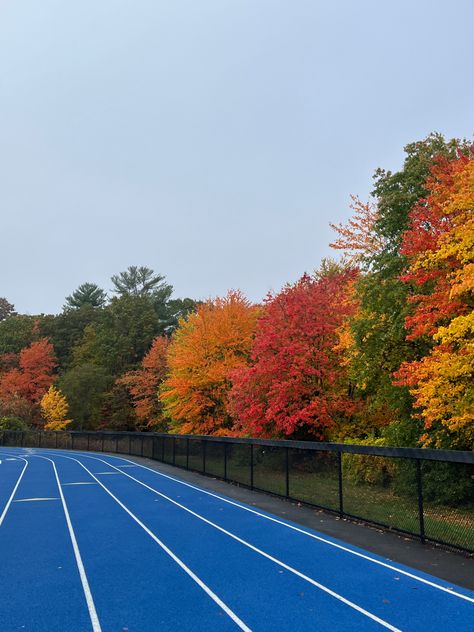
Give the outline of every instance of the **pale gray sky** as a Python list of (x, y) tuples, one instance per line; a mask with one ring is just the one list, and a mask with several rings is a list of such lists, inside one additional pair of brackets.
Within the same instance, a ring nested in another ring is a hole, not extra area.
[(375, 167), (400, 168), (403, 145), (436, 130), (450, 136), (472, 137), (474, 130), (474, 96), (472, 38), (474, 7), (472, 0), (171, 0), (0, 0), (0, 296), (6, 296), (21, 312), (59, 312), (66, 295), (86, 280), (110, 289), (110, 276), (132, 265), (146, 265), (166, 275), (177, 296), (203, 297), (225, 293), (228, 288), (241, 288), (253, 301), (318, 266), (332, 236), (327, 222), (347, 219), (350, 192), (367, 197)]

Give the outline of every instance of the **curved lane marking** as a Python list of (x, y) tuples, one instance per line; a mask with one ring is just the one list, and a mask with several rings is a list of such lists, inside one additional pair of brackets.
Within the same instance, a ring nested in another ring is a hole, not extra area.
[[(125, 472), (120, 473), (146, 488), (219, 531), (260, 555), (309, 583), (332, 597), (393, 632), (401, 632), (399, 629), (382, 619), (322, 584), (262, 550), (256, 547), (250, 543), (197, 513)], [(86, 466), (78, 460), (64, 455), (57, 455), (63, 458), (67, 458), (77, 462), (92, 476), (94, 476)], [(106, 463), (103, 459), (84, 455), (89, 458)], [(100, 483), (112, 497), (116, 497), (101, 483)], [(108, 464), (111, 468), (116, 466)]]

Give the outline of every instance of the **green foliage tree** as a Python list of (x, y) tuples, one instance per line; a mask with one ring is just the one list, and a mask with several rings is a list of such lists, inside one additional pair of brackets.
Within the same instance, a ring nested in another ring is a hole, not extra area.
[(179, 299), (171, 299), (173, 287), (165, 281), (165, 276), (155, 273), (152, 269), (145, 267), (130, 266), (127, 270), (111, 277), (118, 299), (130, 298), (146, 299), (155, 310), (157, 321), (157, 335), (171, 334), (176, 329), (179, 319), (185, 317), (196, 308), (196, 302), (189, 298)]
[(25, 420), (19, 417), (11, 416), (0, 416), (0, 430), (8, 430), (25, 431), (29, 429), (29, 427)]
[(65, 396), (69, 405), (69, 414), (74, 419), (70, 429), (95, 429), (102, 423), (101, 411), (105, 401), (106, 394), (113, 384), (113, 377), (102, 367), (92, 364), (81, 364), (71, 368), (62, 375), (58, 382), (58, 387)]
[(13, 304), (9, 303), (9, 302), (6, 298), (2, 297), (0, 297), (0, 321), (2, 321), (9, 317), (16, 314), (15, 309)]
[(71, 366), (74, 347), (82, 340), (86, 327), (90, 325), (96, 325), (102, 321), (104, 313), (104, 309), (94, 307), (86, 303), (83, 306), (73, 309), (64, 310), (61, 314), (44, 316), (41, 321), (41, 332), (50, 339), (55, 349), (55, 352), (59, 362), (60, 367), (64, 370)]
[(165, 282), (165, 276), (157, 274), (150, 268), (143, 266), (129, 266), (127, 270), (112, 276), (111, 280), (114, 286), (114, 290), (119, 296), (150, 297), (158, 297), (161, 301), (166, 302), (170, 297), (173, 290), (172, 286)]
[(176, 329), (180, 320), (184, 319), (198, 307), (199, 303), (189, 298), (182, 299), (172, 299), (167, 301), (166, 303), (160, 304), (155, 300), (154, 303), (154, 308), (160, 323), (160, 329), (161, 335), (171, 335)]
[(0, 322), (0, 354), (11, 353), (18, 354), (24, 348), (28, 346), (34, 341), (37, 336), (38, 328), (41, 318), (36, 316), (22, 315), (12, 315)]
[(66, 303), (64, 307), (66, 309), (79, 309), (85, 306), (89, 306), (93, 308), (99, 308), (104, 307), (107, 301), (107, 295), (105, 291), (93, 283), (85, 282), (78, 287), (71, 295), (66, 298)]
[(113, 386), (104, 396), (101, 409), (101, 420), (105, 428), (121, 431), (125, 431), (144, 430), (143, 424), (139, 425), (135, 412), (131, 397), (126, 387), (119, 383), (115, 383)]
[(148, 297), (125, 295), (119, 298), (114, 297), (104, 313), (100, 322), (88, 325), (84, 330), (83, 337), (73, 350), (72, 364), (89, 363), (104, 367), (110, 375), (118, 375), (126, 371), (137, 367), (156, 336), (162, 333), (162, 327), (151, 301)]

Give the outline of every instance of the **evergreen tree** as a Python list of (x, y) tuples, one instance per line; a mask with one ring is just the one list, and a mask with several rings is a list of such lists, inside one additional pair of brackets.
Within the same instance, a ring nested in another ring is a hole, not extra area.
[(86, 305), (95, 308), (103, 307), (106, 303), (107, 299), (107, 295), (104, 290), (103, 290), (93, 283), (85, 282), (78, 287), (71, 295), (66, 298), (66, 303), (64, 307), (65, 310), (70, 309), (78, 309)]

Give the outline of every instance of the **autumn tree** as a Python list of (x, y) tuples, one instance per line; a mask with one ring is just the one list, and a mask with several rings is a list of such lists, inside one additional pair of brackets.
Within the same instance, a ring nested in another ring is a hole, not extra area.
[(44, 430), (59, 431), (65, 430), (71, 422), (71, 420), (67, 418), (69, 410), (69, 407), (66, 399), (60, 390), (51, 385), (48, 390), (43, 396), (40, 401), (41, 414), (45, 421)]
[(17, 395), (22, 396), (34, 403), (38, 402), (54, 380), (54, 369), (56, 366), (56, 361), (53, 348), (50, 342), (44, 337), (21, 351), (19, 358), (19, 368), (15, 368), (3, 375), (0, 384), (0, 397), (7, 397)]
[(347, 261), (354, 265), (359, 263), (380, 252), (384, 244), (384, 240), (383, 235), (378, 234), (375, 230), (375, 226), (379, 217), (377, 206), (372, 202), (363, 203), (357, 196), (351, 194), (351, 202), (350, 207), (354, 212), (353, 216), (348, 220), (346, 224), (339, 223), (339, 224), (330, 223), (331, 228), (337, 233), (338, 237), (335, 241), (330, 244), (333, 249), (342, 250)]
[(163, 405), (158, 396), (159, 389), (166, 375), (167, 367), (167, 352), (170, 341), (165, 337), (157, 337), (153, 342), (151, 348), (145, 355), (140, 369), (126, 373), (116, 381), (128, 389), (132, 398), (136, 415), (140, 425), (140, 429), (146, 428), (163, 431), (166, 427), (166, 422), (163, 413)]
[(337, 346), (339, 342), (338, 329), (354, 309), (350, 289), (358, 273), (352, 269), (338, 270), (331, 269), (329, 274), (323, 274), (316, 278), (305, 275), (295, 284), (287, 286), (278, 294), (267, 298), (264, 310), (258, 322), (252, 353), (252, 364), (232, 371), (233, 386), (230, 397), (230, 409), (235, 419), (235, 430), (240, 433), (266, 437), (327, 438), (336, 427), (340, 417), (349, 417), (354, 408), (354, 403), (348, 393), (348, 382)]
[[(358, 260), (362, 273), (357, 283), (358, 310), (351, 319), (350, 332), (353, 341), (349, 373), (360, 395), (365, 400), (367, 415), (374, 419), (384, 418), (390, 421), (411, 419), (413, 400), (407, 387), (393, 381), (393, 373), (398, 370), (403, 362), (420, 359), (430, 350), (430, 341), (425, 338), (407, 339), (406, 320), (413, 308), (409, 300), (412, 289), (409, 283), (403, 282), (400, 277), (406, 265), (406, 256), (400, 251), (403, 235), (409, 224), (409, 215), (412, 208), (427, 195), (426, 181), (432, 167), (440, 156), (455, 157), (458, 148), (465, 145), (457, 140), (446, 141), (440, 134), (432, 134), (423, 140), (405, 146), (406, 157), (402, 169), (394, 172), (378, 169), (375, 173), (373, 194), (375, 209), (357, 209), (353, 224), (348, 226), (348, 234), (340, 235), (345, 241), (338, 244), (348, 250), (352, 245), (354, 257), (364, 253)], [(413, 440), (410, 432), (405, 439), (409, 443)], [(366, 250), (362, 250), (364, 243), (368, 244)]]
[(462, 152), (453, 160), (440, 160), (433, 168), (427, 183), (429, 193), (426, 198), (414, 207), (410, 215), (410, 225), (403, 238), (402, 253), (407, 257), (409, 264), (401, 279), (418, 289), (410, 298), (415, 310), (406, 320), (409, 339), (430, 338), (434, 344), (431, 352), (419, 360), (404, 363), (396, 375), (399, 384), (409, 386), (426, 431), (422, 438), (426, 445), (472, 449), (474, 445), (474, 266), (474, 146), (470, 152)]
[(48, 339), (44, 338), (32, 343), (29, 347), (22, 350), (19, 355), (18, 368), (14, 368), (2, 374), (0, 378), (0, 399), (2, 407), (9, 407), (10, 411), (17, 416), (21, 416), (20, 411), (32, 417), (32, 421), (39, 422), (39, 401), (54, 381), (55, 377), (54, 370), (56, 366), (56, 359), (54, 355), (54, 350)]
[(228, 396), (231, 386), (230, 375), (233, 370), (247, 365), (249, 361), (253, 337), (259, 308), (253, 305), (238, 291), (230, 291), (225, 297), (207, 301), (199, 306), (196, 312), (190, 314), (186, 320), (182, 320), (172, 339), (168, 352), (169, 375), (161, 387), (161, 400), (164, 405), (165, 414), (170, 417), (173, 430), (186, 433), (209, 434), (224, 434), (231, 429), (232, 423), (228, 410)]

